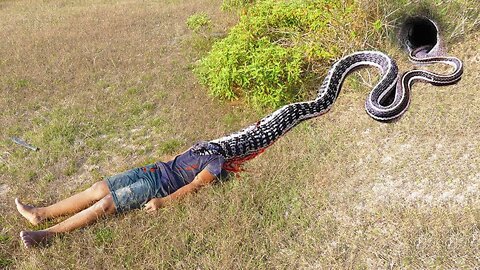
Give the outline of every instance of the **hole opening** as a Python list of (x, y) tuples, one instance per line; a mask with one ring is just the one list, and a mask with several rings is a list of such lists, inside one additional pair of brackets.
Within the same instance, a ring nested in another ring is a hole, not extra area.
[(414, 50), (421, 47), (425, 47), (431, 50), (438, 42), (438, 28), (436, 24), (431, 20), (425, 17), (419, 16), (407, 18), (403, 24), (400, 31), (400, 42), (410, 51)]

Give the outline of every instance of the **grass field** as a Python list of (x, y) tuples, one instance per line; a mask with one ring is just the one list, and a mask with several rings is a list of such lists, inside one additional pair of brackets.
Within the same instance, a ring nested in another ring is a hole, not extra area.
[[(350, 79), (330, 113), (299, 125), (262, 155), (248, 163), (245, 172), (227, 182), (216, 184), (152, 215), (138, 211), (100, 221), (91, 226), (57, 238), (45, 249), (24, 250), (18, 237), (20, 230), (45, 228), (60, 219), (32, 228), (16, 211), (13, 199), (19, 197), (29, 204), (46, 205), (82, 190), (103, 177), (158, 160), (165, 160), (200, 140), (216, 138), (256, 121), (265, 113), (252, 110), (241, 102), (221, 102), (208, 97), (192, 72), (195, 62), (207, 52), (211, 42), (189, 30), (185, 22), (192, 14), (203, 12), (212, 19), (212, 38), (222, 37), (237, 20), (233, 12), (221, 12), (221, 0), (116, 1), (90, 0), (85, 1), (0, 1), (0, 268), (23, 269), (302, 269), (373, 269), (478, 268), (480, 264), (480, 78), (479, 30), (458, 38), (447, 45), (449, 53), (463, 59), (465, 66), (464, 78), (454, 86), (443, 87), (415, 84), (410, 109), (398, 122), (387, 124), (375, 122), (364, 111), (364, 100), (377, 76), (376, 72), (365, 71)], [(41, 149), (34, 153), (10, 142), (12, 136), (21, 137)], [(410, 67), (406, 56), (390, 43), (384, 49), (397, 57), (402, 67)]]

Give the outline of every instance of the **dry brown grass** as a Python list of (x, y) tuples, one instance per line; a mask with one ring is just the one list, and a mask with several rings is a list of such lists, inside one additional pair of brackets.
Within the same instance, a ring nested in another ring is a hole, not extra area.
[[(165, 157), (201, 139), (214, 138), (253, 122), (260, 116), (243, 106), (210, 101), (191, 73), (191, 65), (205, 49), (186, 27), (186, 18), (197, 11), (207, 12), (214, 23), (213, 33), (225, 31), (235, 20), (219, 10), (220, 1), (97, 1), (0, 2), (0, 109), (0, 204), (0, 267), (23, 269), (170, 269), (212, 268), (217, 269), (257, 268), (302, 269), (335, 268), (474, 268), (480, 266), (480, 120), (478, 31), (457, 44), (450, 44), (450, 53), (464, 59), (465, 75), (457, 85), (441, 88), (420, 84), (415, 84), (411, 108), (400, 121), (390, 124), (376, 123), (363, 112), (363, 103), (369, 88), (351, 79), (330, 113), (300, 125), (258, 158), (250, 162), (242, 176), (206, 189), (180, 203), (149, 216), (139, 211), (101, 221), (91, 226), (56, 239), (47, 248), (28, 251), (21, 246), (17, 236), (20, 230), (31, 227), (15, 212), (13, 198), (18, 196), (33, 204), (51, 203), (86, 187), (101, 177)], [(41, 148), (40, 152), (30, 152), (12, 144), (8, 137), (21, 136)], [(402, 55), (391, 49), (393, 55)]]

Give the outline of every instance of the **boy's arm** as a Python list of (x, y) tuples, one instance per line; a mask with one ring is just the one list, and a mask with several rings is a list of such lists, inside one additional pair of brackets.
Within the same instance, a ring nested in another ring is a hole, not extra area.
[(210, 173), (209, 171), (204, 169), (198, 174), (192, 182), (180, 188), (173, 193), (165, 197), (159, 198), (154, 198), (147, 202), (144, 209), (148, 212), (152, 212), (174, 201), (184, 197), (188, 194), (192, 193), (207, 185), (211, 183), (215, 180), (215, 176)]

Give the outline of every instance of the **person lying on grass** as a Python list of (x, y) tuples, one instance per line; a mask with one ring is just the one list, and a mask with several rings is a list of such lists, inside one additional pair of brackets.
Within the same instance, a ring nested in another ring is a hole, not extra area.
[(18, 212), (32, 224), (36, 225), (48, 219), (66, 215), (73, 215), (62, 222), (44, 230), (32, 231), (20, 231), (20, 237), (26, 248), (40, 245), (56, 235), (74, 230), (90, 224), (102, 217), (144, 207), (145, 212), (152, 212), (186, 195), (195, 191), (221, 177), (226, 176), (226, 171), (223, 167), (225, 160), (221, 154), (196, 155), (194, 150), (204, 147), (204, 143), (198, 143), (169, 162), (158, 162), (144, 167), (136, 168), (114, 176), (108, 177), (104, 180), (96, 183), (86, 190), (47, 207), (36, 207), (25, 205), (17, 197), (15, 201)]

